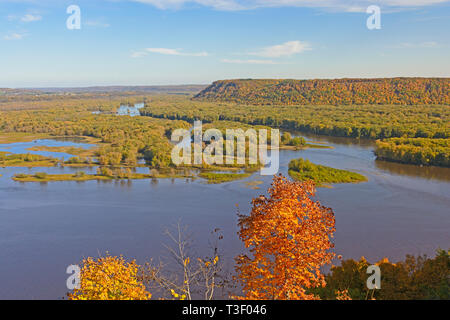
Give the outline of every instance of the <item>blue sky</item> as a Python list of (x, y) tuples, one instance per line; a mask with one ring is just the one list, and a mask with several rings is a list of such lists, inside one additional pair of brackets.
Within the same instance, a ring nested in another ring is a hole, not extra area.
[[(425, 76), (450, 77), (450, 0), (444, 0), (240, 0), (54, 0), (0, 0), (0, 87), (90, 86), (95, 85), (145, 85), (197, 83), (206, 84), (219, 79), (242, 78), (292, 78), (296, 79), (362, 77)], [(66, 28), (67, 7), (74, 4), (81, 8), (81, 30), (70, 30)], [(369, 30), (366, 25), (367, 18), (366, 7), (375, 4), (381, 8), (381, 30)]]

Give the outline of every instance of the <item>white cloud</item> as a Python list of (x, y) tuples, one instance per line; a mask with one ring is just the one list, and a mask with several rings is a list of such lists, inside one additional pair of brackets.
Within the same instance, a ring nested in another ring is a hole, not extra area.
[(206, 52), (192, 53), (187, 53), (183, 52), (178, 49), (162, 48), (147, 48), (143, 51), (132, 52), (131, 57), (134, 58), (140, 58), (145, 56), (149, 54), (150, 53), (154, 53), (166, 55), (183, 56), (204, 57), (210, 55)]
[(148, 48), (145, 50), (151, 53), (157, 53), (167, 55), (187, 56), (194, 56), (201, 57), (208, 56), (208, 53), (206, 52), (192, 53), (186, 53), (179, 51), (179, 49), (158, 48), (157, 48)]
[(305, 51), (312, 50), (312, 49), (309, 43), (300, 41), (290, 41), (279, 45), (276, 45), (264, 48), (256, 52), (249, 53), (252, 55), (271, 58), (276, 58), (286, 56), (291, 56), (295, 54), (301, 53)]
[(276, 62), (271, 60), (251, 60), (253, 59), (245, 60), (237, 60), (223, 59), (220, 61), (224, 63), (237, 64), (260, 64), (271, 65), (280, 64)]
[(450, 0), (382, 0), (379, 2), (386, 5), (395, 6), (424, 6), (442, 3), (448, 2)]
[[(161, 9), (179, 9), (188, 4), (194, 4), (213, 8), (217, 10), (244, 10), (268, 7), (302, 7), (321, 8), (352, 12), (362, 12), (370, 5), (374, 4), (374, 0), (355, 0), (351, 1), (345, 0), (130, 0), (132, 1), (150, 4)], [(450, 0), (379, 0), (375, 3), (381, 6), (395, 8), (427, 6), (442, 3), (449, 2)]]
[(149, 53), (145, 52), (139, 51), (141, 52), (134, 52), (131, 54), (131, 58), (140, 58), (145, 56)]
[(24, 39), (22, 38), (26, 35), (25, 34), (15, 33), (11, 33), (7, 35), (2, 39), (7, 40), (19, 40)]
[(23, 22), (33, 22), (42, 20), (42, 16), (39, 15), (27, 14), (20, 18), (20, 20)]
[(245, 5), (240, 5), (237, 1), (233, 0), (130, 0), (132, 1), (150, 4), (160, 9), (178, 9), (182, 8), (186, 4), (195, 4), (204, 6), (211, 7), (218, 10), (242, 10), (246, 9)]
[(106, 28), (110, 27), (110, 24), (99, 20), (87, 20), (83, 22), (84, 25), (92, 27)]
[(146, 50), (149, 52), (153, 53), (157, 53), (167, 55), (180, 55), (180, 53), (179, 51), (175, 49), (161, 48), (147, 48)]
[(401, 43), (398, 45), (394, 47), (396, 48), (439, 48), (440, 46), (437, 42), (433, 41), (429, 41), (425, 42), (417, 43), (413, 43), (407, 42)]
[(42, 20), (44, 18), (40, 15), (35, 13), (29, 13), (22, 16), (22, 15), (9, 14), (7, 17), (7, 20), (10, 21), (20, 21), (26, 23), (30, 22), (34, 22)]

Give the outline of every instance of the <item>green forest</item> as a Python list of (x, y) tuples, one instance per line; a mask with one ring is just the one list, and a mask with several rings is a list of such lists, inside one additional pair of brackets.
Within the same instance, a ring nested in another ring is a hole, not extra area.
[(315, 105), (295, 106), (260, 106), (194, 101), (190, 101), (182, 97), (162, 97), (155, 97), (155, 98), (147, 102), (146, 107), (140, 110), (141, 114), (145, 116), (192, 122), (199, 119), (204, 122), (225, 121), (223, 120), (234, 121), (252, 125), (261, 125), (288, 130), (324, 135), (355, 138), (380, 139), (395, 137), (409, 137), (446, 138), (450, 137), (450, 108), (446, 106), (433, 105), (419, 106), (372, 105), (350, 106)]
[(378, 159), (419, 165), (429, 165), (450, 167), (450, 139), (407, 138), (392, 138), (387, 140), (377, 141), (375, 153)]
[(365, 284), (367, 277), (366, 271), (368, 266), (372, 264), (363, 257), (358, 261), (352, 259), (342, 260), (340, 266), (333, 266), (330, 272), (325, 276), (326, 287), (313, 289), (312, 292), (316, 293), (323, 299), (336, 299), (336, 292), (346, 290), (353, 300), (366, 300), (370, 299), (383, 300), (437, 300), (442, 299), (446, 300), (450, 299), (450, 284), (449, 280), (450, 260), (449, 251), (438, 249), (434, 257), (407, 255), (403, 261), (391, 262), (386, 258), (376, 263), (381, 269), (382, 281), (381, 290), (368, 290)]
[[(135, 118), (127, 117), (118, 117), (113, 114), (93, 114), (94, 110), (101, 108), (112, 111), (120, 105), (121, 101), (99, 100), (74, 100), (69, 100), (69, 105), (59, 104), (59, 100), (41, 102), (45, 107), (38, 110), (25, 108), (31, 104), (20, 102), (21, 107), (12, 105), (8, 111), (0, 111), (0, 130), (4, 133), (21, 133), (44, 134), (51, 136), (84, 136), (98, 138), (101, 142), (97, 154), (100, 165), (118, 166), (116, 165), (135, 166), (140, 158), (144, 159), (149, 166), (156, 167), (165, 167), (171, 164), (170, 153), (172, 147), (166, 136), (166, 131), (175, 128), (188, 128), (189, 124), (182, 121), (174, 121), (139, 117)], [(34, 108), (36, 103), (32, 102)]]
[[(175, 97), (160, 97), (153, 99), (147, 103), (145, 108), (140, 110), (141, 115), (157, 118), (186, 121), (191, 123), (195, 120), (216, 124), (225, 121), (239, 122), (246, 125), (271, 127), (291, 131), (348, 138), (378, 140), (376, 153), (379, 159), (422, 165), (448, 166), (448, 159), (450, 151), (448, 143), (438, 141), (448, 141), (450, 134), (450, 109), (448, 105), (294, 105), (290, 106), (254, 105), (244, 105), (226, 102), (189, 101), (185, 98)], [(393, 150), (394, 144), (388, 138), (398, 138), (407, 139), (408, 143), (400, 148), (399, 143), (395, 142), (396, 150)], [(301, 145), (303, 141), (292, 141), (284, 144), (296, 144)]]

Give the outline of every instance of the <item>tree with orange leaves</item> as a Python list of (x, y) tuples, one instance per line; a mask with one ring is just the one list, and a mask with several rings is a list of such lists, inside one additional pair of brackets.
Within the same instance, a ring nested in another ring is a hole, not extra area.
[(334, 255), (331, 251), (334, 245), (331, 241), (335, 228), (335, 219), (332, 209), (322, 206), (318, 201), (314, 201), (315, 191), (315, 184), (311, 181), (301, 182), (292, 182), (281, 175), (274, 177), (272, 185), (268, 191), (269, 195), (253, 199), (252, 208), (250, 215), (239, 215), (239, 236), (249, 250), (249, 255), (244, 254), (237, 257), (236, 262), (237, 280), (242, 285), (243, 295), (237, 299), (264, 300), (288, 300), (319, 299), (315, 295), (307, 293), (307, 289), (325, 285), (324, 277), (320, 271), (320, 267), (331, 262)]

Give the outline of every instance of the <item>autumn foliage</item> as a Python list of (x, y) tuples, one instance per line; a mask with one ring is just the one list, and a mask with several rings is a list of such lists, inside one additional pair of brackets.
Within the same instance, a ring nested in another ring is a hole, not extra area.
[(379, 104), (403, 105), (444, 104), (450, 104), (450, 78), (393, 78), (365, 79), (339, 79), (329, 80), (325, 79), (305, 80), (281, 79), (246, 79), (217, 81), (193, 97), (198, 100), (241, 103), (245, 104), (264, 105), (352, 105)]
[(390, 139), (376, 141), (376, 147), (375, 154), (377, 159), (419, 165), (432, 165), (437, 166), (450, 167), (450, 139), (409, 138), (392, 138)]
[(146, 291), (145, 287), (141, 282), (137, 280), (137, 275), (139, 267), (134, 260), (128, 263), (121, 257), (106, 256), (105, 258), (94, 259), (90, 257), (83, 260), (83, 265), (81, 269), (80, 280), (80, 289), (75, 289), (73, 293), (68, 294), (69, 300), (147, 300), (151, 298), (151, 294)]
[(243, 295), (240, 299), (265, 300), (274, 299), (278, 300), (291, 299), (318, 299), (315, 295), (307, 293), (307, 289), (325, 285), (324, 277), (320, 271), (320, 267), (331, 262), (334, 255), (330, 250), (333, 246), (331, 239), (335, 230), (335, 220), (333, 210), (323, 206), (313, 199), (315, 195), (315, 187), (312, 181), (302, 182), (292, 182), (280, 175), (275, 176), (271, 187), (268, 191), (269, 195), (253, 199), (250, 215), (240, 215), (239, 222), (240, 229), (239, 236), (249, 251), (249, 255), (244, 254), (237, 257), (237, 280), (242, 285)]

